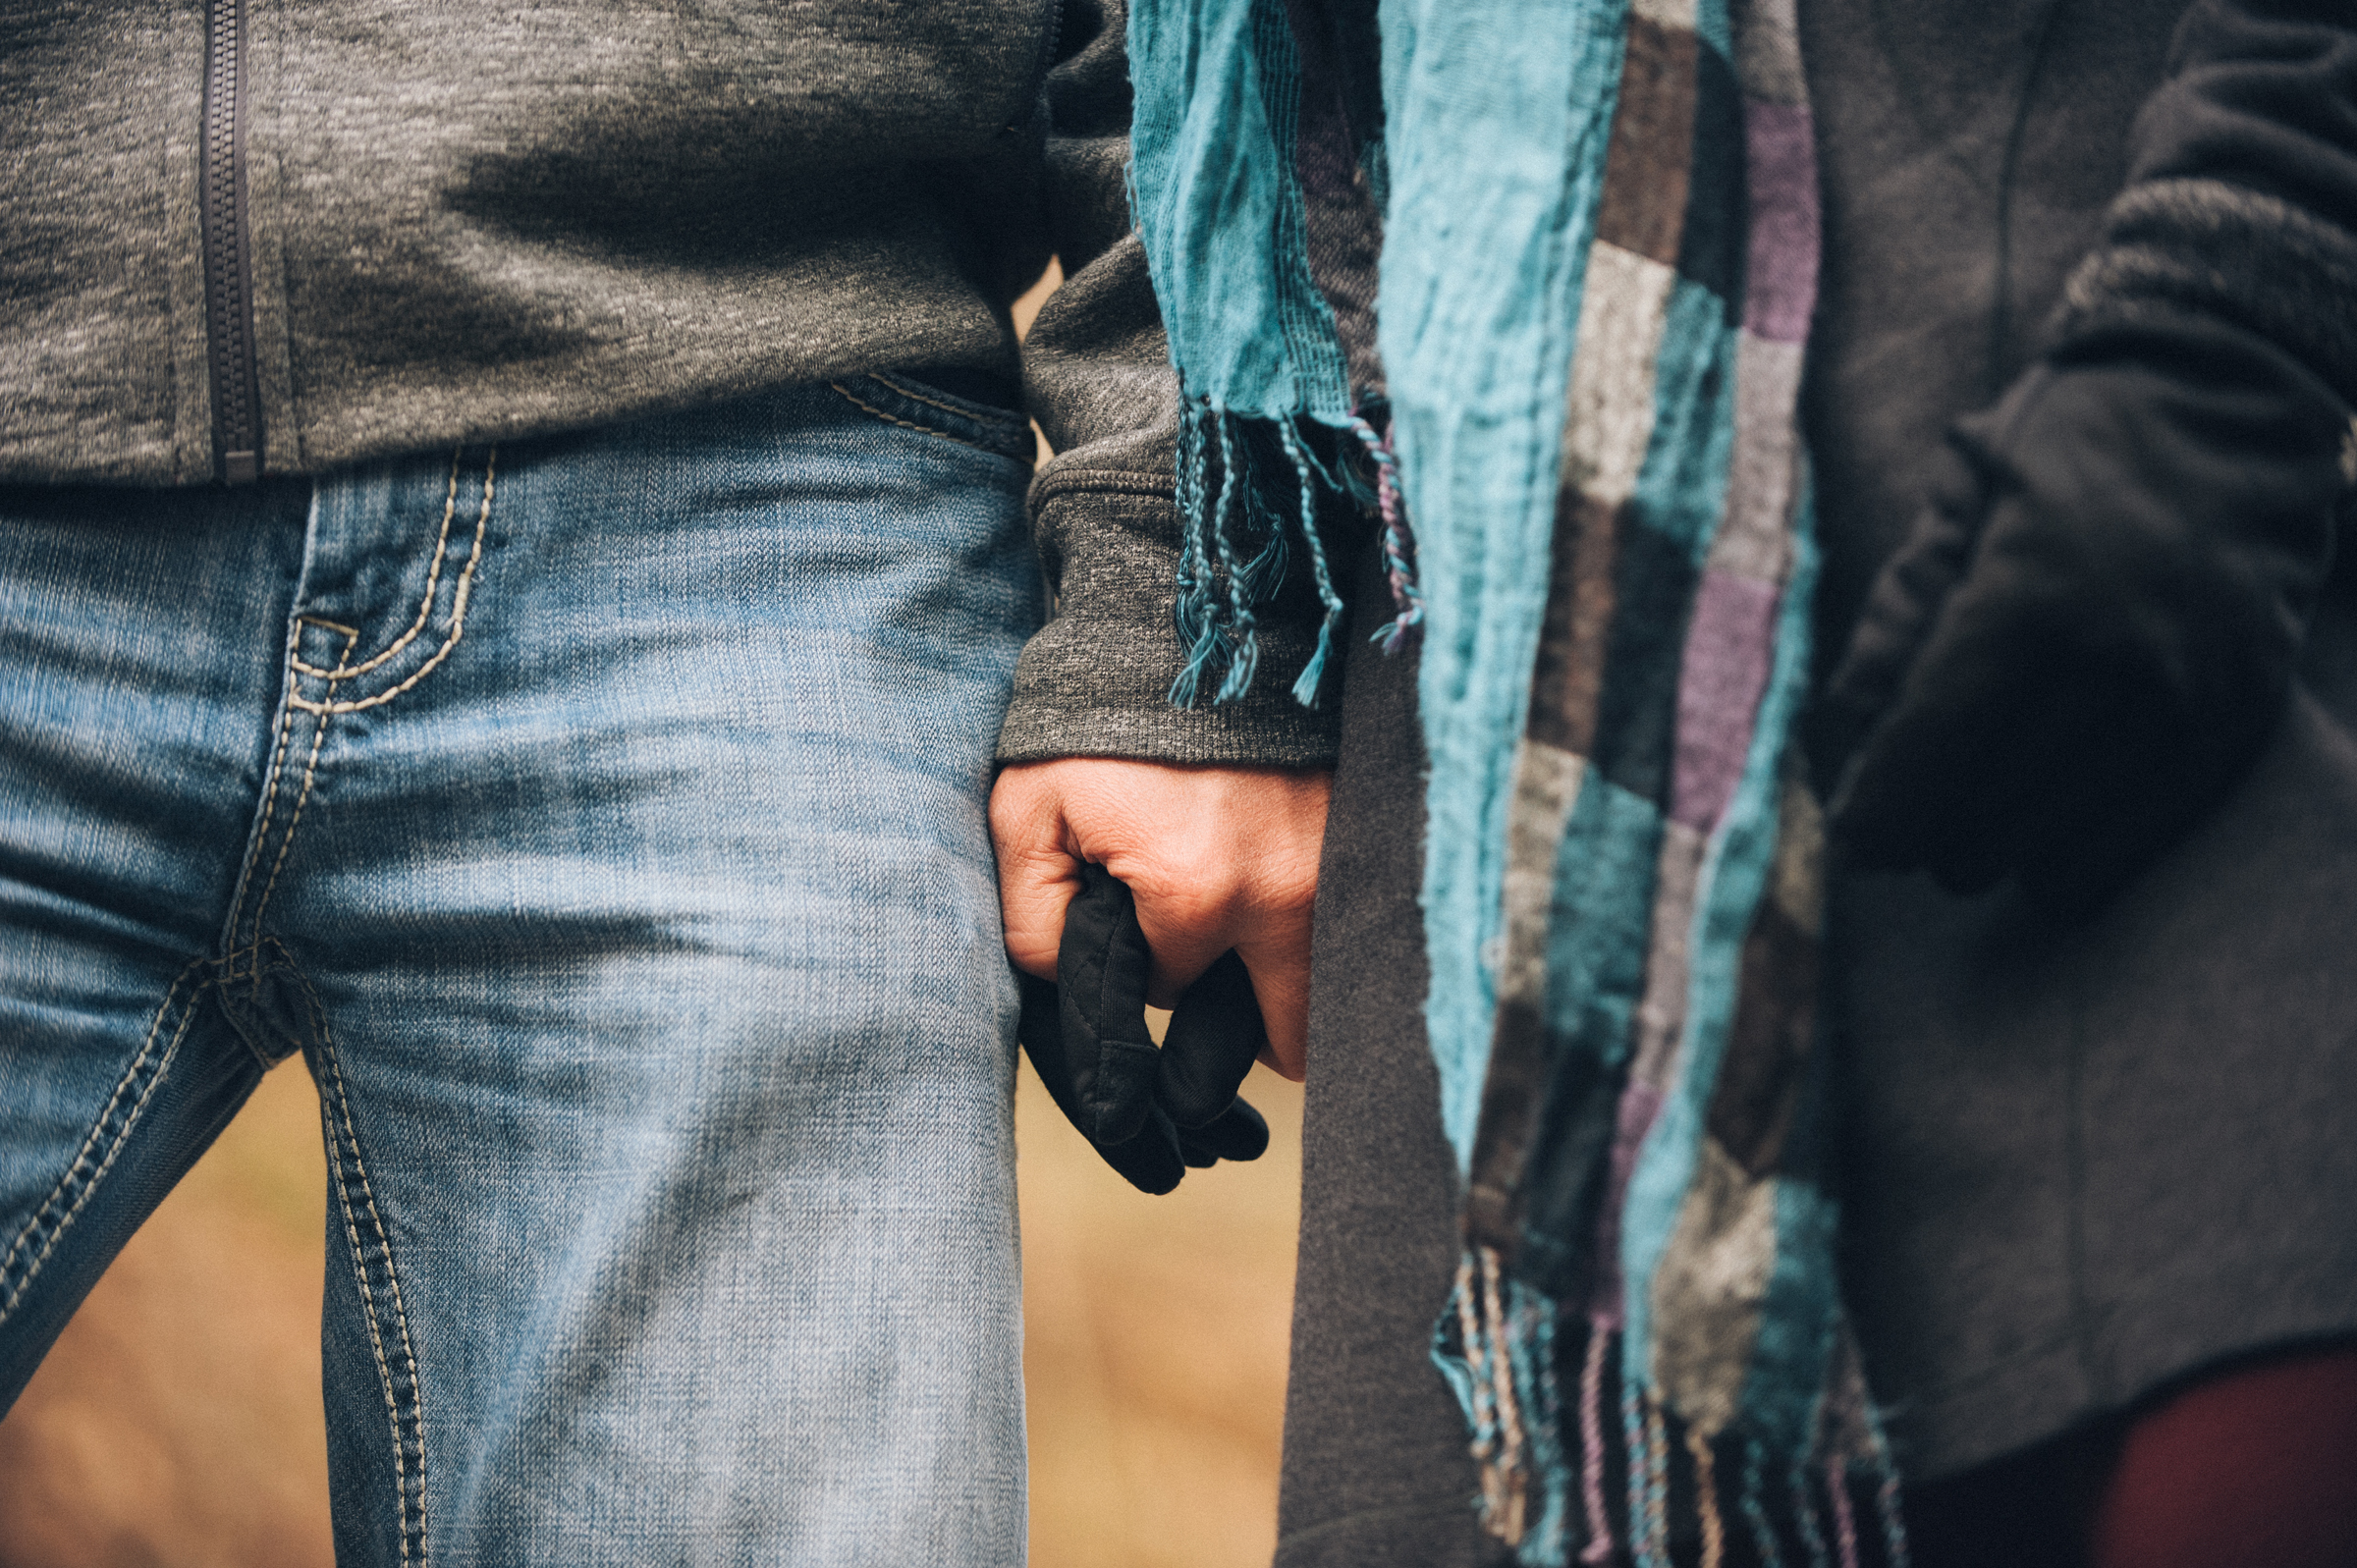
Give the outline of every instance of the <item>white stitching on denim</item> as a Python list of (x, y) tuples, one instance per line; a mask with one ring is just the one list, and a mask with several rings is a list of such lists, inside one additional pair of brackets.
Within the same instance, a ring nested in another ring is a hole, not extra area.
[(454, 451), (443, 518), (420, 608), (411, 627), (391, 645), (358, 667), (347, 667), (344, 663), (350, 656), (350, 644), (339, 657), (337, 669), (323, 671), (295, 660), (295, 668), (302, 674), (340, 680), (363, 675), (390, 661), (421, 633), (429, 620), (447, 551), (449, 532), (455, 513), (456, 496), (464, 448)]
[[(270, 775), (261, 810), (260, 820), (241, 871), (233, 897), (230, 917), (223, 941), (235, 945), (244, 917), (246, 897), (253, 872), (266, 849), (280, 783), (287, 765), (291, 730), (298, 699), (290, 692), (287, 709), (282, 715), (270, 764)], [(239, 947), (238, 951), (248, 951), (259, 941), (257, 930), (254, 943)]]
[(897, 417), (859, 399), (839, 382), (829, 382), (830, 387), (849, 402), (884, 422), (967, 446), (994, 456), (1007, 456), (981, 444), (933, 427)]
[[(407, 1363), (417, 1444), (415, 1472), (411, 1475), (394, 1379), (377, 1318), (375, 1293), (371, 1284), (347, 1179), (338, 1179), (336, 1187), (372, 1346), (389, 1414), (396, 1475), (401, 1563), (411, 1562), (409, 1515), (414, 1509), (419, 1546), (415, 1559), (424, 1565), (426, 1520), (423, 1475), (424, 1448), (422, 1378), (411, 1339), (392, 1252), (359, 1150), (351, 1112), (349, 1093), (323, 1010), (314, 992), (302, 982), (320, 1061), (333, 1083), (332, 1103), (324, 1087), (321, 1097), (323, 1122), (341, 1175), (348, 1154), (381, 1254), (403, 1356)], [(343, 1133), (338, 1136), (336, 1119), (340, 1113)]]
[(355, 712), (388, 703), (415, 686), (445, 660), (461, 640), (473, 578), (480, 559), (494, 493), (495, 450), (487, 457), (482, 501), (475, 527), (471, 553), (460, 575), (455, 592), (450, 632), (442, 646), (403, 682), (389, 690), (364, 698), (341, 702), (314, 702), (298, 697), (289, 698), (291, 705), (320, 715)]
[[(291, 850), (292, 844), (312, 788), (325, 733), (333, 712), (320, 712), (314, 716), (314, 735), (301, 788), (268, 880), (254, 909), (251, 922), (251, 932), (257, 950), (261, 943), (262, 919)], [(257, 992), (260, 965), (258, 950), (252, 967), (252, 980)], [(339, 681), (330, 679), (325, 687), (325, 697), (330, 700)]]
[[(223, 967), (219, 980), (225, 1014), (234, 1031), (266, 1073), (301, 1046), (301, 1039), (265, 1023), (265, 1031), (279, 1042), (294, 1038), (294, 1048), (273, 1054), (255, 1035), (254, 1018), (242, 1014), (231, 994), (231, 985), (240, 978), (251, 979), (247, 1008), (258, 1005), (259, 977), (265, 966), (264, 951), (268, 951), (267, 969), (274, 974), (286, 973), (301, 980), (301, 971), (279, 939), (267, 938), (240, 953), (217, 960)], [(233, 957), (252, 954), (252, 963), (243, 978), (234, 972)]]
[[(204, 988), (200, 985), (181, 1001), (181, 1018), (157, 1064), (104, 1157), (82, 1183), (80, 1191), (19, 1281), (0, 1306), (0, 1325), (6, 1323), (55, 1249), (115, 1162), (157, 1087), (161, 1084), (194, 1015), (196, 1000)], [(71, 1165), (18, 1234), (0, 1265), (0, 1281), (4, 1281), (28, 1238), (88, 1164), (92, 1150), (125, 1095), (143, 1067), (183, 987), (210, 960), (194, 960), (174, 979), (137, 1056), (123, 1074), (107, 1104), (93, 1123)]]
[[(344, 1137), (335, 1125), (335, 1112), (326, 1094), (321, 1101), (327, 1140), (334, 1154), (339, 1178), (335, 1184), (355, 1271), (356, 1283), (361, 1295), (362, 1317), (368, 1332), (391, 1424), (397, 1505), (402, 1516), (397, 1523), (403, 1562), (408, 1561), (408, 1473), (398, 1403), (375, 1308), (375, 1294), (361, 1246), (345, 1171), (347, 1153)], [(334, 1077), (341, 1095), (342, 1076), (326, 1050), (321, 1051), (323, 1064)], [(365, 1191), (364, 1169), (360, 1177)]]
[(883, 373), (870, 373), (869, 378), (911, 400), (977, 423), (1003, 423), (1012, 431), (1019, 431), (1025, 421), (1010, 413), (1003, 419), (995, 420), (987, 413), (959, 407), (926, 396)]

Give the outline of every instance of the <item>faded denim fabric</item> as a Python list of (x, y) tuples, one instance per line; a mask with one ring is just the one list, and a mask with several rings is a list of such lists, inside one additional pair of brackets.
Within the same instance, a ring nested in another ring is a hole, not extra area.
[(1030, 435), (1019, 419), (895, 378), (863, 376), (606, 429), (228, 490), (0, 489), (0, 1409), (14, 1397), (105, 1265), (244, 1101), (267, 1063), (301, 1050), (321, 1091), (330, 1172), (325, 1374), (339, 1561), (357, 1564), (1020, 1563), (1025, 1530), (1012, 1103), (1015, 990), (1005, 960), (983, 802), (1015, 657), (1041, 613), (1021, 504)]

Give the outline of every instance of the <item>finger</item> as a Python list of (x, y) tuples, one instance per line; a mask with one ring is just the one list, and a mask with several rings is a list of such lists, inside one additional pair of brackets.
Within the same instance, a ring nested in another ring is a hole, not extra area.
[(1122, 1144), (1098, 1145), (1100, 1155), (1117, 1172), (1142, 1192), (1158, 1196), (1169, 1193), (1180, 1184), (1187, 1162), (1183, 1156), (1178, 1136), (1165, 1115), (1151, 1114), (1136, 1135)]
[(1227, 1111), (1203, 1128), (1178, 1131), (1178, 1147), (1185, 1163), (1199, 1168), (1206, 1167), (1220, 1160), (1243, 1162), (1258, 1159), (1266, 1150), (1270, 1141), (1269, 1126), (1255, 1108), (1240, 1098), (1233, 1100)]
[(1053, 983), (1022, 973), (1018, 978), (1020, 1003), (1017, 1036), (1042, 1083), (1061, 1111), (1078, 1126), (1079, 1114), (1072, 1087), (1070, 1068), (1064, 1043), (1059, 990)]
[(1307, 1018), (1310, 973), (1310, 925), (1306, 918), (1277, 923), (1275, 931), (1238, 946), (1236, 951), (1247, 970), (1267, 1035), (1267, 1052), (1260, 1057), (1282, 1076), (1298, 1083), (1305, 1078)]
[(1217, 960), (1180, 998), (1162, 1043), (1156, 1100), (1183, 1133), (1216, 1120), (1234, 1103), (1237, 1089), (1267, 1040), (1249, 975), (1233, 951)]
[[(1138, 919), (1152, 955), (1146, 994), (1147, 1004), (1175, 1010), (1184, 994), (1220, 956), (1237, 945), (1230, 904), (1205, 898), (1191, 891), (1174, 892), (1158, 888), (1151, 879), (1141, 877), (1129, 883), (1137, 898)], [(1112, 867), (1118, 876), (1123, 868), (1117, 864)]]

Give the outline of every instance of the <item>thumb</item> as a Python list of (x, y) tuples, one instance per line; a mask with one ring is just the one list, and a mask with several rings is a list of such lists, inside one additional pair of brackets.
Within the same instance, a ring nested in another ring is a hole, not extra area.
[(999, 875), (1004, 938), (1009, 956), (1017, 969), (1044, 980), (1056, 980), (1059, 951), (1068, 909), (1081, 888), (1081, 860), (1070, 849), (1068, 831), (1054, 798), (1021, 788), (1011, 772), (994, 786), (990, 815)]

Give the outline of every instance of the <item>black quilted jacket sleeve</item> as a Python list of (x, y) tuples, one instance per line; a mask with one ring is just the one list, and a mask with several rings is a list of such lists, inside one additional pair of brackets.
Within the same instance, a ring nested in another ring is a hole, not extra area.
[(2048, 352), (1994, 406), (1951, 430), (1946, 474), (1910, 541), (1880, 578), (1824, 705), (1826, 726), (1850, 757), (1832, 805), (1837, 834), (1867, 868), (1927, 869), (1959, 892), (2017, 877), (2033, 897), (2067, 910), (2100, 903), (2230, 789), (2279, 722), (2318, 596), (2330, 590), (2357, 462), (2357, 14), (2342, 0), (2197, 0), (2181, 24), (2168, 76), (2135, 122), (2129, 179), (2110, 212), (2103, 241), (2075, 271), (2050, 329)]

